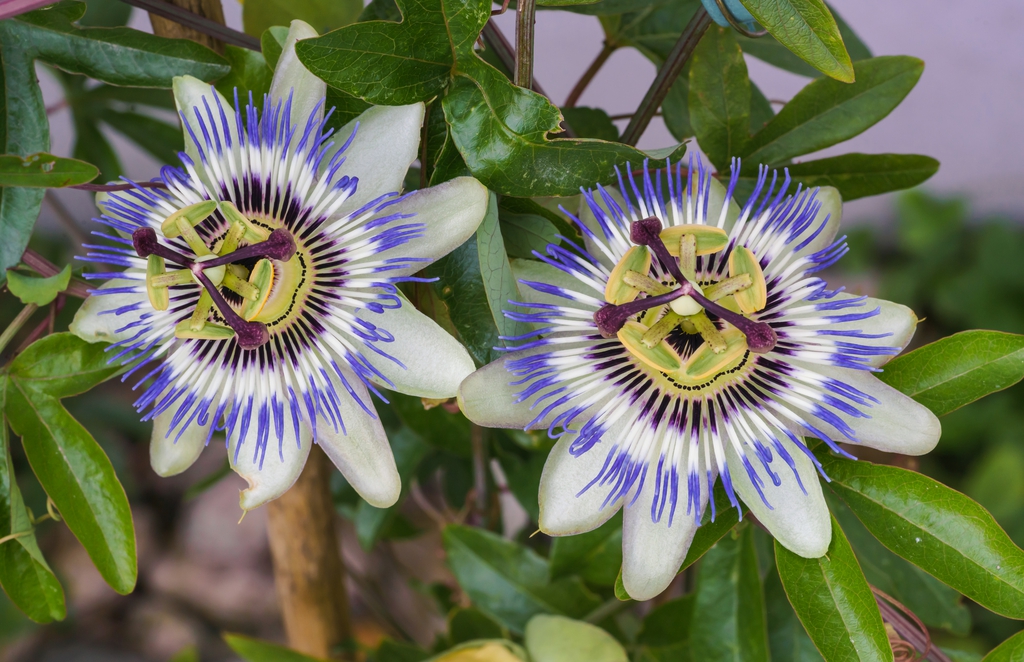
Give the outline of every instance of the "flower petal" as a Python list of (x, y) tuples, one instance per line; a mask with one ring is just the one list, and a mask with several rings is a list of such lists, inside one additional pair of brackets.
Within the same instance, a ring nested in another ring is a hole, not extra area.
[[(841, 412), (836, 414), (853, 429), (856, 439), (853, 443), (860, 444), (883, 451), (911, 455), (922, 455), (934, 449), (941, 435), (941, 425), (937, 417), (927, 408), (880, 380), (870, 372), (827, 366), (816, 365), (808, 368), (850, 386), (873, 399), (870, 406), (858, 407), (868, 418), (856, 418)], [(845, 442), (849, 439), (831, 424), (815, 419), (814, 424), (820, 426), (821, 431), (832, 436), (834, 441)]]
[(169, 428), (177, 408), (173, 406), (154, 418), (150, 447), (150, 463), (155, 473), (164, 478), (182, 473), (194, 463), (205, 447), (213, 417), (204, 427), (194, 421), (183, 429), (177, 429), (168, 435)]
[(600, 473), (609, 451), (635, 420), (633, 416), (627, 415), (620, 418), (591, 449), (578, 456), (570, 454), (569, 447), (578, 435), (574, 433), (565, 433), (551, 450), (544, 466), (539, 487), (539, 526), (541, 531), (550, 536), (562, 536), (583, 533), (598, 527), (614, 515), (622, 504), (621, 498), (602, 506), (608, 494), (607, 486), (595, 485), (589, 489), (584, 490)]
[(139, 281), (123, 279), (112, 279), (97, 289), (101, 291), (119, 288), (133, 288), (138, 291), (122, 293), (100, 294), (94, 293), (89, 296), (78, 310), (69, 328), (72, 333), (89, 343), (102, 342), (116, 342), (130, 338), (139, 333), (138, 327), (125, 328), (139, 321), (145, 315), (152, 312), (144, 286), (139, 285)]
[(319, 36), (315, 29), (306, 22), (299, 20), (293, 20), (275, 70), (269, 93), (272, 104), (282, 103), (282, 108), (291, 94), (291, 125), (301, 134), (307, 124), (307, 118), (315, 113), (316, 121), (322, 119), (325, 110), (322, 103), (326, 94), (326, 84), (310, 72), (299, 60), (295, 52), (295, 43), (299, 40), (313, 38)]
[[(817, 329), (824, 336), (838, 341), (873, 347), (890, 347), (899, 350), (889, 354), (881, 354), (867, 357), (869, 366), (882, 367), (908, 345), (914, 334), (919, 320), (914, 312), (908, 307), (886, 300), (867, 297), (858, 305), (831, 311), (812, 311), (804, 315), (790, 313), (789, 318), (799, 322), (801, 318), (815, 318), (821, 320), (821, 324), (812, 324), (796, 327), (800, 329)], [(823, 301), (818, 305), (829, 305), (836, 302), (854, 300), (860, 298), (843, 292)], [(836, 321), (846, 317), (872, 313), (877, 309), (877, 315), (850, 321)], [(853, 332), (858, 336), (844, 336), (839, 334)]]
[[(377, 263), (393, 258), (401, 258), (419, 260), (410, 266), (388, 271), (383, 275), (390, 277), (403, 277), (419, 271), (438, 259), (446, 255), (472, 237), (487, 212), (489, 194), (486, 188), (472, 177), (460, 177), (436, 186), (412, 192), (395, 204), (387, 206), (379, 215), (388, 216), (399, 214), (410, 216), (403, 223), (424, 225), (418, 235), (407, 242), (376, 254), (371, 259)], [(353, 268), (359, 265), (359, 261), (353, 261)]]
[[(212, 137), (212, 132), (223, 135), (222, 119), (226, 121), (231, 142), (237, 150), (237, 123), (233, 103), (229, 101), (210, 84), (191, 76), (176, 76), (173, 80), (173, 91), (176, 107), (185, 124), (183, 128), (185, 152), (192, 160), (201, 176), (208, 177), (203, 167), (196, 139), (203, 140), (204, 133)], [(223, 119), (220, 114), (222, 108), (224, 112)], [(212, 182), (206, 181), (208, 187)], [(204, 123), (207, 130), (203, 130)]]
[(372, 106), (335, 134), (333, 148), (328, 151), (321, 163), (328, 164), (336, 151), (347, 142), (358, 122), (358, 130), (354, 139), (346, 151), (344, 172), (359, 178), (356, 192), (343, 205), (340, 213), (349, 213), (384, 194), (401, 191), (406, 173), (409, 167), (418, 156), (420, 133), (425, 107), (422, 102), (410, 105), (393, 107), (383, 106)]
[(377, 348), (397, 360), (400, 364), (371, 351), (363, 352), (363, 356), (389, 380), (391, 384), (381, 382), (381, 386), (414, 396), (433, 398), (449, 398), (455, 396), (463, 380), (473, 372), (475, 365), (465, 348), (431, 319), (419, 311), (404, 298), (399, 309), (386, 309), (381, 315), (365, 310), (359, 312), (358, 316), (391, 334), (394, 338), (393, 342), (375, 344)]
[[(344, 428), (335, 429), (329, 420), (320, 415), (317, 419), (316, 441), (351, 485), (370, 505), (380, 508), (389, 507), (397, 501), (401, 491), (401, 482), (386, 434), (378, 416), (368, 414), (352, 397), (336, 375), (332, 375)], [(372, 402), (366, 388), (355, 375), (346, 371), (345, 378), (360, 400), (372, 411)]]
[[(665, 590), (676, 576), (696, 532), (700, 518), (708, 499), (707, 490), (701, 490), (701, 512), (687, 514), (685, 504), (689, 503), (687, 480), (681, 479), (676, 511), (669, 524), (668, 505), (658, 523), (652, 520), (652, 510), (656, 482), (653, 472), (648, 475), (639, 498), (624, 507), (622, 580), (627, 593), (635, 600), (641, 601), (653, 598)], [(703, 476), (704, 472), (702, 467), (698, 473)]]
[[(559, 287), (563, 289), (584, 294), (593, 297), (603, 298), (604, 292), (598, 292), (584, 284), (581, 280), (559, 269), (540, 261), (523, 259), (511, 259), (510, 263), (514, 277), (517, 281), (528, 281), (539, 282)], [(528, 285), (520, 284), (519, 291), (521, 301), (525, 303), (535, 303), (555, 305), (583, 309), (593, 309), (589, 306), (558, 296), (538, 291)]]
[(298, 439), (291, 425), (284, 425), (282, 438), (279, 443), (272, 429), (264, 449), (260, 449), (258, 442), (259, 418), (258, 406), (253, 406), (246, 433), (239, 446), (239, 435), (242, 425), (238, 425), (229, 437), (228, 456), (232, 469), (247, 481), (248, 488), (240, 492), (240, 507), (246, 511), (251, 510), (279, 497), (293, 485), (302, 471), (312, 446), (311, 435), (306, 425), (301, 425)]
[[(763, 482), (762, 492), (769, 505), (765, 504), (744, 468), (744, 464), (731, 444), (726, 444), (725, 453), (734, 489), (752, 513), (784, 547), (804, 558), (817, 558), (825, 554), (831, 541), (831, 521), (815, 466), (808, 457), (789, 440), (784, 438), (780, 440), (794, 461), (799, 480), (792, 469), (776, 455), (771, 465), (781, 482), (777, 487), (762, 469), (757, 472)], [(760, 461), (751, 460), (752, 465), (760, 468)]]
[(801, 249), (792, 253), (799, 258), (819, 251), (831, 245), (835, 240), (842, 218), (842, 198), (838, 190), (830, 186), (819, 187), (814, 199), (820, 206), (813, 221), (800, 233), (790, 240), (791, 246), (798, 246), (809, 237), (824, 223), (824, 227)]

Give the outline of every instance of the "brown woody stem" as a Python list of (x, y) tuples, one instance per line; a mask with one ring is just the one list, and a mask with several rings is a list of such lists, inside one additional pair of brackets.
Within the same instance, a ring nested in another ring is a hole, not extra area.
[(563, 107), (574, 107), (578, 102), (582, 94), (598, 72), (617, 48), (606, 41), (603, 45), (601, 50), (569, 94), (565, 102)]

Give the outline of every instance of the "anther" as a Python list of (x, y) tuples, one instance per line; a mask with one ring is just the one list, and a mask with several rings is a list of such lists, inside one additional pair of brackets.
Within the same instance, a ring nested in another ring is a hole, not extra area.
[(155, 229), (148, 227), (143, 227), (135, 230), (132, 236), (133, 246), (139, 257), (147, 258), (151, 255), (156, 255), (174, 263), (185, 266), (191, 266), (193, 261), (187, 257), (159, 243)]

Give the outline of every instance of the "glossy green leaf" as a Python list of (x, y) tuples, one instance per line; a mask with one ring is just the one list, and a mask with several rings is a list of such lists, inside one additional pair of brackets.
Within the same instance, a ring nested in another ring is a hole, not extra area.
[(564, 120), (572, 129), (576, 136), (583, 138), (591, 138), (614, 142), (619, 140), (619, 131), (607, 113), (603, 109), (576, 106), (569, 108), (562, 108), (561, 112)]
[(490, 15), (490, 3), (485, 0), (458, 2), (451, 0), (400, 0), (399, 4), (404, 18), (402, 22), (372, 21), (354, 24), (296, 45), (296, 53), (308, 69), (332, 86), (374, 104), (399, 105), (428, 100), (440, 93), (450, 80), (457, 56), (469, 51)]
[(56, 298), (58, 294), (66, 289), (70, 281), (71, 273), (71, 266), (67, 265), (62, 271), (50, 277), (33, 277), (14, 271), (8, 271), (8, 290), (26, 304), (34, 304), (40, 306), (47, 305)]
[(573, 578), (550, 581), (548, 562), (531, 550), (487, 531), (458, 525), (448, 525), (443, 535), (447, 561), (460, 585), (478, 608), (515, 633), (523, 633), (530, 618), (538, 614), (555, 614), (580, 619), (601, 604), (599, 599), (587, 590), (578, 579)]
[(770, 121), (775, 117), (775, 113), (770, 102), (756, 84), (750, 82), (751, 93), (750, 106), (750, 118), (749, 131), (751, 135), (755, 134), (759, 131)]
[(992, 393), (1008, 388), (1024, 379), (1024, 336), (993, 331), (976, 330), (958, 333), (921, 347), (890, 362), (879, 376), (882, 380), (926, 406), (938, 416), (942, 416)]
[(191, 75), (203, 80), (212, 81), (228, 73), (230, 68), (225, 60), (204, 46), (188, 40), (164, 38), (129, 28), (79, 28), (72, 23), (85, 8), (84, 3), (66, 2), (21, 15), (5, 24), (3, 29), (4, 38), (13, 38), (30, 45), (30, 55), (72, 73), (84, 74), (92, 78), (117, 85), (145, 87), (171, 87), (173, 76)]
[(771, 662), (824, 662), (797, 616), (786, 594), (776, 568), (772, 567), (765, 578), (764, 588)]
[[(29, 533), (0, 544), (0, 586), (16, 606), (32, 620), (42, 623), (65, 619), (66, 613), (63, 589), (42, 555), (32, 529), (32, 524), (15, 477), (10, 452), (8, 429), (6, 419), (0, 414), (0, 538), (25, 532)], [(6, 377), (0, 377), (0, 413), (5, 407)]]
[(732, 29), (712, 25), (701, 39), (692, 57), (689, 75), (689, 120), (701, 148), (719, 171), (726, 170), (732, 156), (741, 155), (748, 138), (751, 92), (747, 69), (743, 54), (734, 38)]
[[(485, 287), (486, 296), (495, 326), (503, 337), (516, 337), (529, 331), (529, 327), (524, 323), (512, 321), (504, 315), (504, 310), (511, 308), (510, 301), (521, 301), (516, 282), (513, 276), (504, 244), (499, 221), (497, 199), (494, 193), (490, 193), (487, 212), (476, 233), (478, 254), (480, 262), (479, 268)], [(502, 345), (507, 346), (515, 341), (502, 340)]]
[[(602, 15), (616, 15), (641, 10), (653, 4), (657, 4), (657, 0), (599, 0), (595, 2), (558, 6), (558, 9), (581, 14), (601, 16)], [(548, 5), (542, 1), (537, 4), (542, 8)]]
[(636, 637), (637, 649), (639, 653), (638, 660), (647, 660), (651, 662), (694, 662), (690, 650), (690, 641), (693, 616), (694, 595), (690, 594), (657, 606), (650, 611), (644, 619), (641, 628)]
[(701, 5), (700, 0), (658, 0), (646, 4), (633, 11), (616, 16), (601, 16), (601, 21), (608, 43), (621, 47), (626, 46), (635, 48), (658, 66), (668, 57), (679, 36)]
[(618, 514), (601, 526), (591, 531), (577, 535), (554, 538), (549, 556), (552, 577), (556, 578), (573, 575), (578, 575), (591, 584), (602, 586), (613, 586), (622, 563), (622, 516)]
[(67, 332), (42, 338), (19, 355), (10, 365), (6, 391), (7, 405), (5, 410), (12, 427), (21, 437), (26, 456), (39, 481), (69, 527), (83, 545), (104, 579), (118, 592), (127, 593), (133, 590), (137, 575), (134, 528), (127, 499), (107, 456), (85, 428), (69, 414), (59, 399), (84, 392), (118, 370), (107, 365), (102, 345), (90, 345)]
[(231, 649), (247, 662), (327, 662), (319, 658), (309, 656), (279, 645), (241, 635), (229, 633), (224, 633), (223, 638)]
[(610, 181), (614, 176), (613, 167), (625, 162), (642, 163), (646, 155), (626, 145), (586, 139), (547, 139), (547, 133), (560, 130), (559, 110), (539, 94), (515, 86), (496, 70), (476, 58), (465, 62), (460, 61), (460, 69), (443, 103), (445, 116), (451, 128), (451, 135), (469, 170), (488, 187), (501, 194), (522, 197), (576, 194), (581, 186), (591, 186), (600, 181)]
[[(231, 45), (225, 45), (224, 56), (231, 67), (231, 72), (216, 82), (216, 88), (230, 100), (233, 100), (236, 89), (240, 104), (247, 104), (249, 91), (257, 104), (262, 103), (263, 95), (269, 92), (273, 72), (262, 53)], [(245, 3), (242, 7), (247, 11), (250, 3)], [(277, 57), (281, 56), (279, 50)]]
[(776, 564), (780, 578), (795, 612), (818, 649), (828, 662), (892, 662), (893, 655), (883, 622), (870, 587), (861, 570), (856, 557), (840, 526), (833, 518), (831, 543), (825, 555), (816, 559), (808, 559), (797, 555), (775, 542)]
[(858, 135), (885, 117), (904, 99), (920, 78), (924, 66), (921, 60), (906, 56), (887, 56), (856, 62), (857, 81), (849, 85), (830, 79), (821, 79), (814, 81), (801, 90), (763, 129), (753, 136), (747, 146), (745, 160), (752, 163), (775, 164), (800, 155), (817, 151)]
[(283, 50), (289, 29), (288, 27), (279, 25), (267, 28), (261, 35), (261, 52), (264, 58), (268, 68), (272, 71), (276, 68), (277, 63)]
[(824, 471), (831, 479), (830, 487), (839, 495), (872, 534), (889, 549), (990, 610), (1012, 618), (1024, 618), (1024, 552), (1013, 543), (988, 512), (970, 498), (923, 475), (904, 469), (833, 457), (819, 449), (818, 454)]
[(698, 569), (690, 634), (693, 659), (703, 662), (766, 662), (769, 658), (763, 593), (751, 528), (747, 526), (735, 530), (721, 539), (704, 557)]
[(549, 244), (558, 244), (558, 229), (552, 223), (542, 216), (534, 214), (522, 214), (504, 210), (499, 205), (499, 217), (502, 235), (508, 256), (512, 258), (534, 259), (533, 251), (544, 254)]
[(1002, 643), (990, 652), (983, 658), (982, 662), (1019, 662), (1024, 659), (1024, 632), (1019, 632)]
[[(737, 34), (737, 39), (745, 52), (772, 65), (799, 75), (816, 78), (820, 77), (822, 73), (785, 47), (770, 35), (759, 38), (748, 38)], [(873, 57), (869, 48), (835, 10), (833, 6), (828, 7), (836, 22), (850, 58), (854, 62)]]
[(436, 406), (426, 409), (421, 399), (395, 392), (389, 394), (392, 407), (404, 423), (427, 443), (435, 448), (463, 457), (470, 458), (472, 454), (470, 439), (470, 422), (460, 413), (450, 413), (444, 407)]
[(355, 119), (372, 105), (354, 96), (332, 87), (327, 87), (325, 108), (334, 108), (334, 112), (328, 120), (328, 126), (339, 129)]
[(831, 512), (841, 526), (855, 553), (866, 578), (871, 585), (890, 595), (917, 615), (926, 626), (946, 629), (956, 634), (968, 635), (971, 625), (971, 617), (959, 594), (924, 571), (890, 551), (875, 539), (845, 504), (829, 492), (826, 496)]
[(363, 0), (246, 0), (242, 5), (243, 29), (250, 35), (261, 36), (265, 30), (273, 26), (289, 26), (292, 20), (298, 19), (307, 22), (320, 34), (351, 24), (357, 19), (363, 8)]
[[(870, 154), (850, 153), (839, 156), (797, 163), (786, 166), (794, 182), (802, 183), (807, 187), (832, 186), (838, 189), (844, 201), (851, 200), (914, 187), (926, 181), (939, 170), (939, 162), (931, 157), (909, 154)], [(754, 171), (745, 169), (744, 178), (750, 179), (756, 175)]]
[(823, 0), (740, 0), (760, 24), (783, 45), (809, 64), (836, 80), (849, 83), (854, 81), (854, 69), (835, 20)]
[(588, 662), (628, 662), (628, 657), (624, 648), (608, 633), (595, 625), (555, 615), (538, 614), (527, 623), (524, 644), (529, 654), (531, 662), (573, 662), (584, 659)]
[(59, 157), (44, 153), (37, 153), (25, 157), (9, 154), (0, 155), (0, 187), (42, 187), (46, 188), (71, 186), (89, 182), (99, 174), (95, 166), (78, 160)]

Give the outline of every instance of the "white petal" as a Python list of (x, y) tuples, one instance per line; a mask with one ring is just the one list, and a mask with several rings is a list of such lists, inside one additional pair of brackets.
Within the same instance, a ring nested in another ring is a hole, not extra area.
[[(147, 294), (144, 290), (138, 293), (94, 294), (89, 296), (76, 313), (70, 325), (70, 331), (87, 342), (116, 342), (135, 336), (139, 331), (138, 326), (127, 330), (125, 327), (140, 320), (142, 315), (154, 313), (149, 303)], [(126, 287), (139, 286), (140, 281), (121, 279), (113, 279), (105, 283), (99, 290)], [(119, 314), (112, 312), (127, 306), (135, 307)]]
[[(653, 598), (665, 590), (676, 576), (698, 527), (698, 523), (708, 499), (707, 489), (701, 489), (701, 512), (686, 514), (686, 507), (689, 502), (687, 481), (683, 475), (680, 480), (678, 501), (671, 526), (668, 521), (671, 504), (666, 505), (659, 522), (653, 522), (651, 509), (655, 490), (655, 472), (650, 470), (639, 498), (634, 502), (624, 505), (623, 534), (623, 553), (622, 576), (625, 589), (632, 599), (641, 601)], [(698, 475), (705, 475), (702, 466)]]
[[(405, 269), (397, 269), (386, 272), (389, 277), (400, 277), (417, 272), (461, 245), (474, 234), (487, 212), (489, 196), (487, 188), (471, 177), (460, 177), (436, 186), (411, 193), (400, 202), (383, 210), (381, 215), (412, 214), (404, 223), (424, 225), (419, 236), (405, 243), (374, 255), (372, 259), (378, 261), (400, 257), (422, 260)], [(358, 266), (359, 262), (355, 261), (352, 266)]]
[[(316, 441), (355, 490), (371, 505), (381, 508), (389, 507), (397, 501), (401, 490), (401, 482), (389, 443), (379, 417), (368, 414), (349, 394), (336, 375), (331, 375), (339, 398), (339, 406), (345, 430), (339, 427), (336, 431), (330, 421), (318, 415)], [(346, 379), (363, 403), (372, 410), (373, 405), (366, 388), (355, 374), (346, 373)]]
[(240, 505), (243, 510), (251, 510), (279, 497), (293, 485), (302, 471), (312, 446), (311, 434), (305, 425), (300, 425), (300, 436), (296, 438), (294, 428), (288, 422), (284, 426), (282, 439), (279, 444), (272, 426), (266, 448), (262, 458), (257, 454), (258, 424), (259, 418), (257, 407), (254, 406), (247, 431), (236, 457), (241, 421), (236, 427), (233, 434), (229, 436), (228, 454), (232, 469), (247, 481), (248, 488), (240, 492)]
[(580, 492), (597, 477), (604, 464), (609, 450), (634, 420), (632, 416), (623, 416), (605, 434), (602, 440), (581, 455), (575, 457), (569, 453), (569, 447), (577, 436), (573, 433), (563, 435), (549, 453), (542, 474), (539, 490), (539, 528), (546, 534), (552, 536), (563, 536), (581, 533), (595, 529), (614, 515), (622, 504), (622, 498), (614, 500), (601, 507), (608, 493), (608, 486), (595, 485), (581, 494)]
[(293, 20), (275, 70), (269, 93), (272, 104), (282, 103), (282, 108), (291, 94), (292, 99), (291, 114), (291, 125), (297, 129), (300, 136), (306, 125), (308, 117), (316, 110), (317, 121), (323, 117), (325, 110), (321, 102), (326, 98), (326, 84), (310, 72), (298, 59), (295, 52), (295, 43), (299, 40), (318, 37), (316, 30), (306, 22), (299, 20)]
[[(766, 476), (760, 461), (753, 457), (750, 461), (764, 482), (762, 489), (770, 507), (765, 505), (731, 444), (726, 446), (725, 453), (735, 491), (752, 513), (784, 547), (804, 558), (817, 558), (825, 554), (831, 541), (831, 520), (816, 470), (811, 460), (788, 439), (783, 438), (782, 442), (793, 459), (800, 478), (799, 483), (792, 469), (776, 454), (770, 466), (782, 482), (776, 487), (770, 477)], [(801, 490), (800, 482), (806, 491)]]
[[(458, 402), (461, 410), (465, 416), (478, 425), (495, 428), (524, 429), (540, 413), (541, 409), (530, 410), (534, 398), (523, 402), (517, 402), (519, 392), (523, 390), (524, 384), (514, 385), (510, 383), (519, 379), (508, 371), (507, 362), (548, 350), (550, 348), (535, 348), (530, 350), (511, 352), (470, 374), (461, 384), (458, 391)], [(543, 429), (559, 410), (555, 410), (538, 425), (532, 429)]]
[(358, 129), (355, 138), (346, 151), (344, 172), (359, 179), (357, 189), (342, 207), (342, 212), (351, 212), (384, 194), (401, 191), (406, 173), (409, 167), (418, 156), (420, 133), (425, 108), (423, 102), (410, 105), (393, 107), (383, 106), (371, 107), (335, 134), (334, 139), (335, 144), (323, 160), (324, 165), (329, 163), (333, 154), (349, 139), (358, 122)]
[[(856, 418), (843, 413), (837, 414), (855, 431), (856, 443), (883, 451), (908, 455), (922, 455), (934, 449), (941, 435), (941, 425), (937, 417), (927, 408), (883, 382), (869, 372), (828, 366), (816, 366), (808, 368), (849, 385), (875, 399), (870, 406), (859, 406), (860, 410), (871, 418)], [(814, 420), (814, 424), (819, 424), (822, 432), (832, 435), (833, 440), (841, 442), (849, 441), (844, 435), (826, 422)]]
[[(604, 293), (598, 292), (570, 274), (541, 261), (522, 259), (511, 259), (510, 263), (514, 277), (517, 281), (529, 281), (540, 282), (560, 287), (564, 289), (603, 299)], [(538, 291), (527, 285), (519, 284), (520, 301), (527, 303), (550, 304), (574, 308), (587, 309), (591, 307), (568, 299)]]
[(808, 225), (806, 229), (789, 243), (793, 246), (798, 246), (825, 221), (825, 226), (807, 245), (796, 252), (797, 256), (808, 255), (819, 251), (831, 245), (835, 240), (842, 218), (842, 199), (839, 191), (832, 186), (820, 187), (815, 197), (815, 201), (821, 204), (813, 222)]
[(168, 435), (168, 430), (177, 408), (172, 405), (169, 409), (155, 417), (150, 446), (150, 461), (154, 472), (163, 477), (177, 475), (188, 469), (200, 455), (208, 438), (209, 427), (212, 422), (212, 415), (206, 426), (200, 425), (194, 420), (182, 430), (180, 426)]
[[(815, 328), (830, 332), (843, 331), (859, 331), (866, 335), (883, 336), (876, 338), (850, 337), (834, 335), (826, 336), (827, 339), (874, 347), (891, 347), (901, 351), (908, 345), (914, 334), (919, 320), (914, 312), (908, 307), (890, 301), (868, 297), (860, 305), (833, 311), (818, 311), (802, 315), (792, 316), (796, 320), (809, 316), (823, 319), (822, 325), (799, 328)], [(833, 317), (871, 312), (877, 309), (879, 314), (864, 319), (845, 322), (832, 322), (828, 318)], [(891, 354), (885, 354), (868, 357), (868, 364), (874, 367), (881, 367), (893, 358), (898, 352)], [(854, 295), (843, 292), (828, 300), (829, 302), (859, 298)]]
[(399, 309), (387, 309), (379, 315), (366, 310), (360, 311), (359, 316), (394, 336), (393, 342), (375, 344), (379, 349), (400, 361), (400, 365), (371, 351), (363, 351), (363, 356), (392, 382), (392, 386), (381, 382), (381, 385), (414, 396), (433, 398), (449, 398), (455, 396), (462, 381), (473, 372), (475, 365), (465, 348), (431, 319), (419, 311), (405, 299)]
[[(176, 76), (173, 80), (173, 93), (177, 110), (185, 119), (188, 128), (183, 127), (185, 151), (196, 165), (197, 170), (202, 176), (206, 176), (193, 135), (201, 141), (204, 134), (197, 117), (201, 117), (207, 128), (207, 132), (214, 131), (221, 132), (221, 120), (219, 108), (223, 108), (232, 142), (237, 148), (237, 125), (233, 102), (230, 102), (211, 85), (191, 76)], [(207, 113), (207, 105), (213, 117), (213, 125)]]

